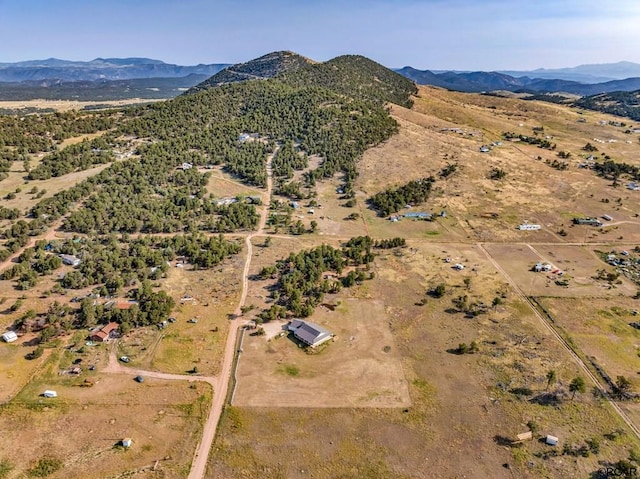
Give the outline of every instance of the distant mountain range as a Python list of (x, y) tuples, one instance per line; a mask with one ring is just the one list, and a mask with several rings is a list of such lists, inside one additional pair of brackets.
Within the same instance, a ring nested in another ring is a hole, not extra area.
[(527, 76), (517, 77), (499, 72), (447, 72), (437, 73), (427, 70), (417, 70), (411, 67), (405, 67), (395, 71), (419, 84), (436, 86), (463, 92), (477, 92), (501, 90), (516, 92), (562, 92), (582, 96), (619, 91), (631, 91), (640, 89), (640, 73), (635, 77), (598, 83), (584, 83), (556, 78), (552, 79), (538, 78), (532, 78)]
[(73, 81), (47, 80), (14, 82), (6, 82), (0, 83), (0, 101), (26, 101), (34, 99), (56, 100), (95, 101), (109, 101), (136, 98), (143, 99), (167, 99), (175, 97), (207, 79), (208, 75), (192, 74), (184, 77), (166, 78), (145, 78), (137, 79), (115, 80)]
[(604, 64), (592, 64), (580, 65), (575, 67), (554, 69), (546, 69), (542, 68), (529, 71), (498, 71), (501, 73), (516, 77), (520, 77), (527, 76), (532, 78), (549, 79), (556, 79), (581, 82), (582, 83), (600, 83), (636, 77), (640, 77), (640, 64), (624, 61)]
[(172, 78), (185, 77), (192, 74), (211, 76), (230, 65), (227, 64), (201, 64), (193, 66), (184, 66), (165, 63), (159, 60), (144, 58), (97, 58), (88, 62), (63, 60), (51, 58), (44, 60), (33, 60), (14, 63), (0, 63), (0, 82), (14, 82), (51, 80), (72, 81), (121, 80), (149, 78)]
[[(89, 100), (94, 95), (101, 100), (126, 98), (133, 95), (137, 98), (172, 98), (190, 87), (194, 91), (223, 84), (252, 79), (270, 78), (286, 72), (290, 73), (302, 68), (304, 72), (318, 63), (286, 50), (268, 54), (249, 62), (234, 65), (224, 64), (201, 64), (193, 66), (183, 66), (147, 58), (97, 58), (88, 62), (56, 59), (34, 60), (12, 63), (0, 63), (0, 99), (58, 98), (63, 99), (81, 98)], [(473, 72), (418, 70), (409, 66), (394, 71), (419, 84), (436, 86), (463, 92), (487, 92), (499, 90), (534, 93), (566, 93), (582, 96), (640, 90), (640, 64), (629, 62), (585, 65), (569, 68), (522, 71)]]

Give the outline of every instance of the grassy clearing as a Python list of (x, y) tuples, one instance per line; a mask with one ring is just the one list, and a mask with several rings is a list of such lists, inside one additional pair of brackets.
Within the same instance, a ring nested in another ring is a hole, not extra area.
[[(178, 268), (173, 268), (163, 286), (175, 299), (178, 306), (174, 314), (176, 322), (169, 325), (153, 356), (152, 366), (160, 370), (181, 373), (192, 370), (195, 366), (199, 373), (210, 375), (217, 374), (219, 370), (229, 325), (229, 315), (237, 308), (240, 292), (240, 273), (244, 258), (240, 255), (212, 271), (188, 271)], [(193, 300), (181, 301), (186, 296), (191, 296)]]

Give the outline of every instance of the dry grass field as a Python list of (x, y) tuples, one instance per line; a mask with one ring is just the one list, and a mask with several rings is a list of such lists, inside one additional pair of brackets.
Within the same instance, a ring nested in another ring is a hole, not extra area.
[[(304, 477), (311, 472), (314, 477), (514, 477), (583, 477), (598, 468), (597, 461), (640, 444), (630, 434), (611, 441), (603, 436), (623, 426), (605, 405), (586, 393), (571, 401), (567, 390), (569, 381), (579, 373), (566, 354), (475, 247), (467, 245), (440, 245), (411, 242), (401, 255), (383, 254), (376, 261), (377, 278), (343, 294), (356, 298), (341, 304), (359, 304), (360, 322), (375, 322), (377, 315), (371, 314), (381, 303), (394, 341), (390, 350), (399, 356), (409, 388), (410, 405), (393, 408), (354, 404), (328, 408), (349, 396), (352, 390), (351, 371), (332, 358), (338, 352), (352, 364), (352, 351), (342, 352), (347, 341), (339, 328), (336, 343), (330, 343), (317, 355), (306, 355), (285, 337), (265, 342), (264, 336), (246, 338), (238, 372), (239, 382), (234, 406), (226, 411), (213, 452), (209, 477)], [(535, 423), (539, 434), (556, 434), (575, 446), (591, 436), (601, 438), (601, 454), (577, 461), (561, 458), (541, 459), (548, 447), (534, 442), (510, 449), (504, 442), (527, 429), (527, 422)], [(488, 302), (497, 295), (504, 295), (503, 304), (473, 319), (451, 310), (452, 300), (463, 292), (474, 300)], [(550, 389), (560, 398), (557, 406), (535, 402), (546, 393), (545, 373), (554, 368), (560, 380)], [(312, 319), (330, 328), (337, 323), (344, 328), (353, 321), (320, 308)], [(450, 286), (443, 299), (426, 298), (425, 306), (416, 305), (428, 287), (441, 281)], [(477, 354), (459, 355), (450, 352), (461, 343), (478, 342)], [(468, 271), (457, 272), (441, 260), (446, 255), (468, 264)], [(395, 357), (386, 357), (390, 375), (395, 368)], [(528, 396), (512, 392), (520, 388), (530, 388)], [(360, 353), (360, 360), (370, 356), (372, 352)], [(463, 278), (472, 277), (468, 290)], [(576, 419), (589, 416), (589, 422)]]
[[(395, 107), (391, 110), (401, 127), (398, 135), (366, 153), (359, 165), (357, 209), (343, 208), (336, 192), (338, 181), (322, 183), (317, 190), (323, 209), (318, 234), (324, 238), (367, 233), (377, 238), (403, 236), (409, 245), (397, 255), (384, 253), (375, 260), (376, 279), (341, 294), (341, 304), (359, 304), (360, 318), (378, 318), (371, 308), (382, 303), (408, 386), (411, 405), (403, 408), (363, 407), (345, 402), (341, 408), (317, 408), (317, 402), (331, 407), (350, 394), (352, 381), (341, 381), (352, 372), (331, 360), (344, 347), (343, 332), (317, 355), (305, 355), (286, 338), (245, 337), (240, 363), (234, 407), (227, 409), (211, 458), (210, 477), (424, 477), (585, 477), (597, 471), (602, 462), (619, 460), (640, 443), (630, 432), (617, 434), (624, 426), (607, 404), (587, 392), (571, 400), (568, 383), (581, 372), (566, 352), (507, 283), (512, 278), (526, 295), (558, 297), (540, 300), (563, 306), (562, 315), (579, 326), (594, 302), (632, 304), (636, 287), (625, 279), (614, 288), (593, 278), (598, 269), (609, 269), (593, 251), (611, 249), (624, 240), (628, 249), (640, 233), (635, 215), (640, 208), (635, 192), (614, 188), (588, 170), (577, 168), (583, 145), (595, 138), (616, 140), (600, 150), (632, 164), (639, 151), (637, 141), (618, 128), (598, 123), (615, 118), (542, 103), (460, 94), (425, 87), (412, 110)], [(460, 172), (438, 183), (429, 201), (419, 210), (448, 213), (434, 222), (406, 221), (391, 223), (366, 207), (365, 199), (387, 187), (438, 173), (444, 165), (457, 162)], [(573, 157), (568, 171), (558, 171), (543, 163), (556, 154), (529, 145), (506, 143), (487, 154), (479, 153), (480, 145), (500, 140), (503, 130), (529, 135), (538, 126)], [(570, 450), (596, 438), (601, 452), (579, 459), (570, 455), (547, 456), (550, 448), (536, 441), (510, 448), (508, 438), (533, 426), (536, 435), (557, 434)], [(589, 344), (582, 336), (574, 341), (590, 352), (608, 337), (613, 350), (618, 340), (627, 345), (611, 361), (619, 361), (612, 373), (632, 375), (637, 360), (632, 328), (627, 325), (620, 339), (615, 332), (595, 330)], [(255, 271), (290, 252), (288, 240), (274, 240), (269, 248), (259, 249), (251, 269)], [(466, 295), (469, 301), (489, 304), (499, 296), (499, 305), (476, 317), (466, 317), (451, 306), (457, 297)], [(602, 229), (570, 225), (572, 216), (614, 216), (613, 223)], [(553, 263), (570, 280), (567, 288), (555, 284), (558, 275), (528, 271), (538, 261)], [(251, 282), (249, 296), (256, 305), (265, 306), (268, 282)], [(312, 319), (331, 329), (335, 313), (319, 307)], [(503, 277), (472, 242), (488, 242), (484, 246), (510, 277)], [(477, 342), (480, 351), (471, 355), (451, 354), (460, 343)], [(444, 298), (432, 299), (424, 293), (441, 283), (448, 285)], [(521, 232), (515, 228), (524, 221), (542, 224), (541, 232)], [(505, 169), (507, 177), (499, 182), (486, 178), (490, 168)], [(363, 220), (346, 223), (339, 219), (356, 210)], [(554, 369), (559, 380), (548, 388), (545, 373)], [(296, 250), (306, 247), (313, 237), (294, 242)], [(635, 405), (624, 404), (629, 417), (636, 418)], [(451, 268), (458, 261), (466, 267), (462, 272)], [(548, 394), (559, 402), (548, 406)], [(394, 371), (393, 358), (389, 357), (389, 372)], [(444, 130), (459, 127), (464, 134)], [(571, 336), (571, 327), (560, 326)]]
[[(637, 287), (624, 277), (620, 279), (621, 283), (612, 288), (607, 282), (595, 279), (597, 269), (612, 269), (596, 256), (591, 249), (592, 247), (557, 245), (490, 244), (485, 246), (491, 255), (496, 259), (509, 275), (519, 286), (526, 295), (535, 296), (582, 297), (580, 298), (630, 296), (636, 292)], [(539, 262), (552, 265), (555, 270), (548, 272), (533, 272), (532, 267)], [(568, 281), (567, 287), (555, 283), (564, 279)], [(564, 272), (562, 276), (553, 272), (557, 270)]]
[(97, 105), (108, 105), (115, 108), (130, 105), (145, 103), (149, 103), (163, 100), (145, 99), (134, 99), (103, 101), (82, 101), (60, 100), (48, 100), (41, 99), (37, 100), (3, 101), (0, 101), (0, 108), (16, 110), (28, 108), (43, 109), (51, 109), (57, 111), (61, 111), (80, 110), (86, 107), (91, 107)]
[[(21, 165), (19, 169), (14, 171), (9, 172), (9, 176), (4, 180), (0, 181), (0, 194), (2, 197), (2, 205), (8, 208), (16, 208), (25, 213), (43, 198), (51, 197), (57, 192), (67, 189), (89, 177), (98, 173), (109, 165), (102, 165), (89, 169), (83, 171), (46, 180), (25, 180), (26, 174)], [(34, 194), (28, 193), (34, 186), (40, 190), (45, 189), (46, 193), (40, 198), (36, 198)], [(15, 192), (19, 189), (14, 199), (8, 199), (4, 198), (8, 193)]]
[[(162, 287), (175, 299), (178, 305), (174, 313), (177, 322), (167, 325), (155, 350), (144, 356), (147, 360), (143, 364), (155, 370), (183, 374), (195, 367), (201, 375), (218, 375), (229, 326), (229, 315), (234, 311), (238, 303), (240, 286), (239, 272), (243, 258), (239, 257), (224, 264), (215, 271), (191, 271), (173, 267)], [(181, 301), (186, 296), (191, 296), (193, 300)], [(195, 318), (198, 323), (188, 323)]]
[[(423, 208), (436, 213), (443, 209), (457, 218), (470, 239), (481, 241), (612, 241), (622, 236), (628, 241), (640, 241), (640, 224), (635, 215), (640, 212), (638, 193), (621, 188), (611, 188), (609, 181), (599, 178), (591, 171), (577, 166), (588, 154), (580, 150), (588, 141), (615, 159), (637, 164), (640, 147), (636, 134), (624, 134), (625, 128), (599, 124), (599, 120), (620, 121), (615, 117), (589, 112), (580, 113), (565, 107), (544, 103), (449, 92), (433, 88), (422, 88), (413, 110), (393, 106), (392, 113), (401, 126), (400, 133), (382, 145), (368, 151), (358, 166), (361, 174), (357, 185), (367, 197), (387, 187), (438, 173), (447, 163), (458, 163), (460, 172), (436, 183), (436, 192)], [(480, 153), (480, 146), (499, 140), (503, 130), (531, 136), (533, 127), (541, 127), (560, 150), (572, 152), (568, 170), (559, 171), (543, 163), (558, 158), (554, 152), (529, 145), (505, 141), (488, 153)], [(605, 214), (612, 216), (616, 224), (601, 231), (595, 228), (570, 226), (572, 216), (601, 216)], [(525, 221), (542, 224), (543, 230), (536, 232), (520, 232), (515, 227)], [(503, 180), (491, 180), (486, 177), (492, 168), (503, 169), (507, 175)], [(568, 235), (563, 238), (556, 234), (563, 228)], [(604, 145), (595, 142), (594, 137), (608, 142)], [(450, 128), (459, 128), (461, 132), (443, 131)], [(482, 217), (496, 212), (498, 217)], [(587, 123), (577, 123), (577, 119), (585, 119)]]
[[(3, 434), (0, 440), (0, 458), (9, 460), (14, 467), (14, 477), (31, 477), (24, 474), (44, 458), (60, 461), (60, 471), (47, 477), (57, 478), (82, 477), (117, 477), (130, 476), (174, 478), (185, 477), (210, 402), (211, 392), (209, 385), (199, 384), (192, 386), (186, 382), (166, 381), (148, 379), (142, 384), (135, 383), (132, 376), (93, 375), (94, 387), (80, 387), (81, 379), (64, 379), (56, 374), (46, 374), (31, 382), (11, 403), (0, 408), (0, 428), (12, 434)], [(49, 399), (38, 396), (46, 389), (55, 389), (60, 397)], [(133, 445), (128, 451), (119, 446), (119, 442), (126, 437), (133, 438)], [(20, 444), (19, 454), (15, 444)]]
[(235, 197), (239, 195), (250, 196), (255, 196), (260, 195), (261, 192), (257, 189), (243, 184), (233, 180), (232, 176), (225, 173), (218, 167), (211, 169), (203, 169), (200, 171), (212, 173), (207, 186), (207, 192), (214, 195), (217, 198)]

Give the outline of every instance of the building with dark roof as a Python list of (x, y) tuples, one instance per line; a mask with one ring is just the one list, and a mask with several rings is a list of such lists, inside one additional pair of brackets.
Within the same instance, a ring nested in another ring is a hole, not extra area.
[(333, 334), (315, 323), (308, 322), (296, 319), (296, 320), (291, 321), (287, 327), (288, 330), (293, 333), (294, 337), (310, 347), (315, 347), (329, 340), (333, 337)]

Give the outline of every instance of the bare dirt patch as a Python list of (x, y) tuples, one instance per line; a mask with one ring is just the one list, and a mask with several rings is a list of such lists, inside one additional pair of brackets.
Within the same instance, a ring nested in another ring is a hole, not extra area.
[(388, 319), (383, 302), (371, 300), (336, 298), (342, 304), (334, 311), (320, 307), (309, 320), (323, 326), (336, 335), (333, 341), (319, 347), (318, 353), (306, 353), (291, 339), (283, 337), (267, 341), (261, 336), (245, 336), (242, 357), (238, 371), (239, 381), (234, 403), (238, 406), (262, 407), (276, 405), (283, 407), (395, 407), (408, 406), (410, 402), (407, 385), (388, 324)]

